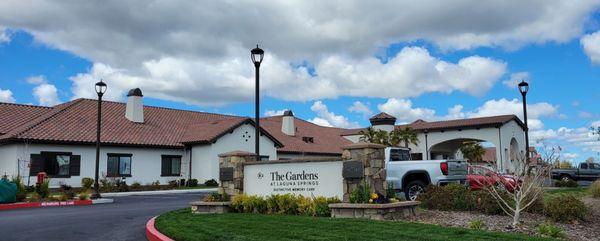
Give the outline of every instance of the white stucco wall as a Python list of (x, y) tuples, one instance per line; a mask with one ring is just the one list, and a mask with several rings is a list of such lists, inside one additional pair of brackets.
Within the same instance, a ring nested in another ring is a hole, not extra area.
[[(233, 131), (219, 138), (217, 142), (211, 145), (193, 146), (192, 151), (192, 157), (193, 161), (192, 166), (192, 176), (202, 182), (211, 179), (219, 180), (219, 170), (218, 155), (224, 153), (232, 151), (243, 151), (254, 152), (255, 144), (254, 134), (255, 128), (250, 124), (244, 124)], [(271, 139), (264, 135), (260, 137), (260, 155), (268, 155), (270, 160), (277, 160), (277, 154), (275, 144)]]
[[(157, 180), (164, 184), (171, 180), (176, 180), (182, 178), (187, 178), (187, 164), (188, 160), (183, 149), (167, 149), (145, 148), (123, 147), (112, 147), (106, 146), (101, 147), (99, 168), (100, 178), (107, 172), (107, 153), (115, 153), (132, 154), (131, 169), (131, 177), (124, 178), (129, 185), (134, 182), (138, 182), (144, 185)], [(85, 177), (94, 178), (95, 164), (95, 146), (87, 145), (54, 145), (32, 144), (27, 145), (23, 144), (0, 145), (0, 153), (7, 153), (6, 150), (15, 150), (9, 152), (11, 156), (2, 154), (3, 160), (14, 163), (12, 166), (13, 170), (9, 171), (9, 166), (1, 166), (0, 172), (10, 172), (9, 176), (18, 175), (15, 167), (18, 159), (25, 160), (22, 164), (20, 170), (21, 175), (25, 177), (30, 174), (28, 166), (31, 154), (38, 154), (43, 151), (54, 152), (70, 152), (74, 155), (81, 155), (80, 176), (72, 176), (69, 178), (52, 178), (50, 183), (51, 187), (57, 187), (62, 183), (77, 187), (81, 186), (81, 179)], [(182, 177), (161, 177), (161, 155), (182, 155)], [(31, 176), (28, 184), (33, 185), (36, 180), (36, 176)]]
[[(435, 131), (427, 133), (427, 141), (424, 133), (418, 133), (417, 137), (419, 141), (419, 145), (409, 145), (412, 153), (423, 153), (423, 158), (427, 160), (427, 152), (431, 152), (432, 146), (447, 141), (455, 139), (475, 139), (489, 142), (493, 144), (497, 150), (496, 154), (497, 166), (498, 169), (504, 172), (511, 172), (510, 157), (510, 141), (514, 138), (518, 144), (518, 152), (523, 153), (525, 149), (524, 138), (524, 132), (517, 122), (513, 120), (503, 125), (499, 128), (493, 127), (489, 127), (477, 129), (450, 130), (440, 131)], [(358, 142), (361, 135), (352, 135), (343, 137), (353, 142)], [(430, 156), (429, 159), (434, 159), (439, 158), (434, 156)], [(402, 142), (400, 146), (405, 146)]]
[(278, 159), (294, 159), (313, 158), (325, 158), (323, 159), (332, 158), (337, 158), (341, 157), (341, 154), (337, 156), (332, 155), (314, 154), (291, 153), (290, 153), (278, 153), (277, 155)]
[(10, 177), (11, 177), (17, 173), (18, 173), (18, 167), (17, 169), (18, 164), (17, 155), (17, 145), (6, 145), (4, 146), (0, 146), (0, 176), (2, 176), (6, 175)]

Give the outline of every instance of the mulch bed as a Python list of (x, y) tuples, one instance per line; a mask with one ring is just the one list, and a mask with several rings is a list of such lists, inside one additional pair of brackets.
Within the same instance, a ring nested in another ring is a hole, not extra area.
[(583, 200), (590, 212), (586, 220), (581, 222), (569, 224), (555, 223), (550, 220), (543, 215), (526, 213), (522, 215), (521, 219), (523, 222), (520, 226), (514, 229), (505, 228), (512, 222), (512, 218), (508, 216), (492, 215), (487, 215), (476, 212), (459, 212), (449, 211), (429, 210), (425, 209), (419, 211), (417, 216), (412, 221), (423, 223), (457, 227), (469, 228), (469, 221), (478, 219), (483, 222), (485, 230), (507, 232), (516, 232), (531, 235), (537, 235), (537, 226), (543, 222), (551, 223), (562, 228), (567, 236), (568, 240), (581, 240), (588, 241), (600, 239), (600, 199), (584, 198)]

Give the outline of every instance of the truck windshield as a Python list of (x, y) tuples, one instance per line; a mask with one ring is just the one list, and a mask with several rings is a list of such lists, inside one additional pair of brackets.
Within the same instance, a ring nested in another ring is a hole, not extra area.
[(397, 149), (391, 149), (390, 152), (390, 161), (406, 161), (410, 160), (410, 154), (409, 150)]

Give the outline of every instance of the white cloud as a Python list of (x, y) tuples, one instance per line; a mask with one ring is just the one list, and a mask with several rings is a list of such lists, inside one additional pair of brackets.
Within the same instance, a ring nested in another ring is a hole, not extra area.
[(61, 102), (58, 97), (57, 93), (57, 89), (54, 85), (45, 83), (44, 83), (37, 86), (33, 89), (33, 94), (36, 99), (37, 99), (39, 104), (45, 106), (52, 106), (60, 103)]
[(363, 103), (359, 101), (355, 101), (348, 109), (349, 112), (353, 112), (356, 113), (361, 114), (364, 116), (369, 116), (373, 114), (373, 112), (368, 105)]
[(580, 118), (587, 119), (593, 118), (595, 116), (592, 113), (584, 111), (579, 111), (578, 115)]
[(10, 40), (11, 40), (7, 29), (1, 26), (0, 27), (0, 44), (10, 42)]
[[(556, 1), (515, 1), (493, 2), (470, 0), (453, 3), (451, 8), (434, 1), (391, 1), (375, 3), (360, 1), (348, 1), (341, 5), (336, 2), (316, 1), (207, 2), (200, 4), (193, 2), (172, 2), (120, 1), (96, 3), (50, 2), (39, 1), (26, 3), (16, 0), (0, 1), (0, 25), (31, 33), (36, 41), (57, 49), (69, 51), (94, 63), (90, 72), (73, 77), (73, 90), (77, 96), (87, 95), (103, 68), (110, 73), (113, 98), (117, 98), (129, 88), (142, 86), (148, 96), (196, 104), (215, 105), (251, 100), (253, 73), (247, 50), (259, 41), (267, 53), (261, 75), (265, 95), (288, 100), (312, 100), (342, 96), (365, 96), (389, 98), (407, 98), (430, 92), (460, 91), (480, 96), (504, 74), (506, 66), (502, 61), (476, 56), (465, 57), (456, 63), (437, 59), (421, 48), (407, 48), (384, 65), (372, 57), (375, 52), (394, 43), (424, 40), (447, 50), (473, 48), (480, 46), (500, 47), (511, 49), (530, 43), (565, 42), (580, 36), (585, 22), (600, 5), (598, 0), (581, 1), (574, 5), (570, 0)], [(305, 61), (315, 67), (317, 77), (309, 75), (304, 68), (291, 68), (290, 64)], [(380, 91), (382, 86), (395, 86)]]
[(284, 112), (288, 109), (274, 110), (267, 110), (269, 109), (265, 110), (264, 116), (270, 117), (273, 116), (280, 116), (284, 114)]
[(47, 83), (47, 80), (45, 76), (43, 75), (38, 75), (36, 76), (31, 76), (26, 79), (27, 83), (32, 84), (38, 85), (40, 84)]
[(509, 79), (502, 81), (503, 84), (509, 88), (514, 89), (516, 89), (518, 85), (521, 81), (525, 81), (529, 82), (530, 80), (530, 76), (529, 72), (518, 72), (511, 74), (511, 75)]
[(14, 103), (15, 101), (12, 91), (7, 89), (8, 90), (4, 90), (0, 88), (0, 102)]
[(586, 55), (588, 56), (593, 64), (600, 64), (600, 31), (591, 34), (585, 35), (581, 38), (580, 42)]
[(402, 99), (390, 98), (385, 103), (378, 105), (378, 109), (383, 112), (385, 112), (396, 117), (398, 121), (403, 122), (411, 122), (418, 119), (429, 120), (437, 119), (435, 116), (435, 110), (430, 109), (426, 108), (413, 108), (411, 100), (406, 99)]
[[(597, 135), (592, 134), (588, 127), (571, 128), (563, 127), (555, 129), (540, 130), (530, 131), (530, 139), (533, 144), (539, 146), (541, 141), (548, 144), (561, 146), (563, 150), (572, 150), (575, 148), (580, 148), (584, 151), (593, 152), (600, 152), (600, 142)], [(598, 124), (600, 127), (600, 120)]]
[(311, 110), (316, 113), (316, 117), (310, 120), (309, 121), (318, 125), (325, 126), (345, 128), (354, 128), (359, 127), (358, 123), (349, 121), (345, 116), (341, 115), (337, 115), (333, 112), (329, 111), (327, 106), (321, 101), (315, 101), (311, 107)]

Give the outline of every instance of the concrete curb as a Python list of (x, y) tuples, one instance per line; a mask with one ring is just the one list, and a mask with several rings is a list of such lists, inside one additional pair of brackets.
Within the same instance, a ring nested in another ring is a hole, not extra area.
[(174, 240), (159, 232), (155, 227), (155, 219), (159, 216), (156, 216), (152, 218), (146, 223), (146, 236), (149, 241), (174, 241)]
[(155, 195), (176, 194), (198, 193), (203, 193), (216, 192), (218, 188), (208, 188), (206, 189), (192, 189), (174, 190), (170, 190), (148, 191), (141, 191), (127, 192), (105, 193), (101, 193), (102, 197), (121, 197), (125, 196), (144, 195)]
[(92, 202), (94, 204), (109, 204), (114, 202), (114, 200), (109, 198), (102, 198), (98, 199), (93, 199)]

